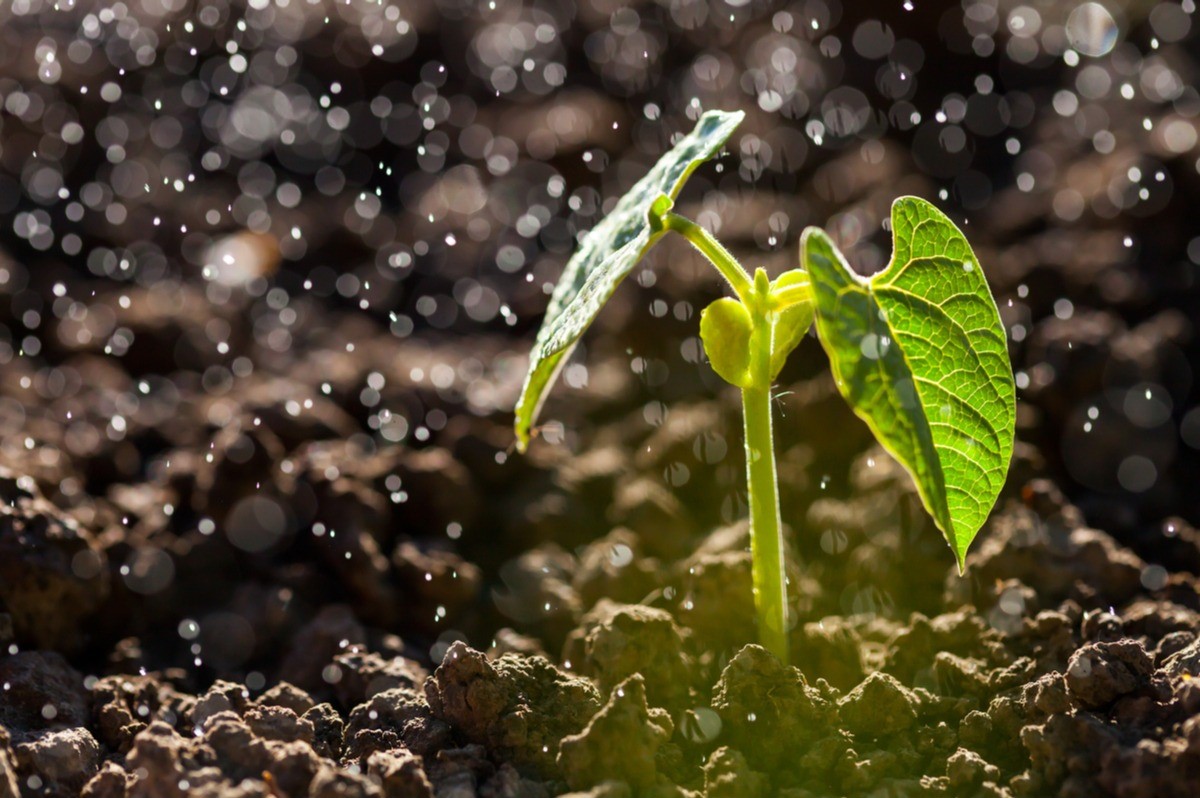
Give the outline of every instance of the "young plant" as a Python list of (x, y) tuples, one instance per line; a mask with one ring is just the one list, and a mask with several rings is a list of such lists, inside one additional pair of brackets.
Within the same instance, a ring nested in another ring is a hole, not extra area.
[(840, 392), (881, 443), (910, 473), (923, 503), (948, 542), (962, 574), (967, 549), (992, 508), (1005, 479), (1014, 444), (1015, 394), (1004, 329), (979, 263), (961, 231), (933, 205), (914, 197), (900, 197), (891, 208), (894, 255), (885, 269), (866, 279), (854, 273), (825, 231), (810, 226), (801, 234), (800, 266), (771, 280), (761, 267), (751, 275), (707, 230), (672, 211), (673, 201), (693, 170), (718, 152), (743, 118), (742, 112), (710, 111), (617, 203), (612, 212), (585, 237), (557, 284), (532, 352), (528, 374), (514, 413), (518, 449), (524, 451), (548, 389), (579, 339), (616, 288), (649, 248), (669, 231), (682, 235), (722, 274), (734, 296), (717, 299), (702, 312), (699, 329), (713, 371), (742, 393), (754, 594), (761, 643), (785, 662), (788, 658), (788, 617), (771, 408), (771, 386), (787, 358), (814, 322)]

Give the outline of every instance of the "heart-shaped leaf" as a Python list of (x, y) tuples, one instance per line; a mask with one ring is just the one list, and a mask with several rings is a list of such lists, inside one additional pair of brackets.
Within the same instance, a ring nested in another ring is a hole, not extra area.
[(856, 276), (825, 232), (809, 227), (802, 236), (801, 258), (812, 280), (818, 331), (840, 391), (886, 449), (910, 472), (923, 502), (953, 549), (961, 573), (967, 549), (992, 508), (1007, 474), (1013, 446), (1015, 414), (1015, 392), (1004, 331), (997, 308), (974, 253), (960, 230), (934, 206), (915, 197), (902, 197), (892, 205), (894, 255), (887, 267), (868, 279)]
[(744, 117), (742, 112), (709, 111), (702, 115), (692, 132), (685, 136), (640, 180), (619, 200), (610, 214), (586, 235), (575, 254), (568, 263), (553, 293), (531, 355), (528, 373), (516, 408), (515, 429), (518, 449), (524, 450), (544, 398), (573, 347), (619, 284), (664, 231), (651, 228), (648, 215), (654, 202), (664, 194), (674, 200), (691, 172), (716, 154)]
[(716, 300), (704, 309), (701, 316), (700, 333), (706, 354), (714, 371), (728, 383), (741, 388), (748, 387), (750, 383), (749, 366), (749, 344), (753, 326), (749, 311), (739, 300), (727, 297)]

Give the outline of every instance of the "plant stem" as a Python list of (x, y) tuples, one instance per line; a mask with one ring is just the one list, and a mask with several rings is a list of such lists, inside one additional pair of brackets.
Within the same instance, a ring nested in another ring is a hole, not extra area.
[(782, 292), (783, 296), (772, 299), (770, 281), (764, 269), (757, 270), (752, 281), (744, 268), (708, 231), (685, 217), (667, 212), (659, 217), (662, 227), (681, 234), (716, 267), (751, 314), (753, 326), (749, 346), (750, 352), (749, 385), (742, 390), (745, 448), (750, 515), (753, 591), (761, 644), (784, 663), (789, 663), (788, 621), (782, 535), (772, 425), (772, 411), (770, 398), (774, 311), (792, 302), (804, 300), (808, 286), (797, 286)]
[(737, 260), (705, 229), (689, 219), (670, 212), (662, 220), (666, 228), (683, 235), (693, 246), (711, 262), (728, 282), (739, 299), (748, 306), (753, 287), (745, 270)]
[(769, 311), (769, 287), (765, 272), (759, 269), (755, 276), (753, 302), (749, 303), (753, 321), (750, 343), (750, 386), (742, 390), (745, 444), (750, 515), (753, 587), (761, 644), (785, 663), (789, 662), (788, 622), (782, 532), (780, 518), (778, 486), (774, 454), (770, 392), (770, 370), (773, 324)]

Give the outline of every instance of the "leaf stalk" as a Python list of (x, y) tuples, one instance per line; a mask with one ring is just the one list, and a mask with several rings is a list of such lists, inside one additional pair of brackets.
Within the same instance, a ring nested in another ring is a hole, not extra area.
[(741, 265), (715, 237), (704, 228), (691, 220), (674, 213), (668, 213), (662, 219), (663, 226), (667, 229), (683, 235), (721, 274), (741, 301), (748, 306), (752, 300), (753, 288), (748, 274)]

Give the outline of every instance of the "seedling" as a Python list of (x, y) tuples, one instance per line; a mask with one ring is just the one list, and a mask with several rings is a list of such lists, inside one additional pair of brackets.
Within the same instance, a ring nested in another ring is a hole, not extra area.
[(761, 643), (784, 661), (788, 661), (788, 622), (770, 390), (786, 359), (814, 323), (840, 392), (881, 443), (910, 473), (923, 503), (948, 542), (962, 574), (967, 549), (992, 508), (1005, 479), (1014, 444), (1015, 394), (1004, 329), (980, 265), (961, 231), (932, 204), (914, 197), (900, 197), (890, 209), (894, 254), (886, 268), (866, 279), (855, 274), (826, 232), (811, 226), (801, 234), (800, 266), (771, 280), (761, 267), (751, 275), (706, 229), (672, 211), (673, 201), (693, 170), (718, 152), (743, 118), (742, 112), (710, 111), (618, 202), (611, 213), (585, 237), (556, 286), (532, 353), (528, 373), (515, 413), (516, 445), (524, 452), (547, 391), (578, 340), (616, 288), (648, 249), (670, 231), (684, 236), (720, 273), (734, 294), (712, 302), (702, 313), (699, 332), (713, 370), (742, 393), (754, 594)]

